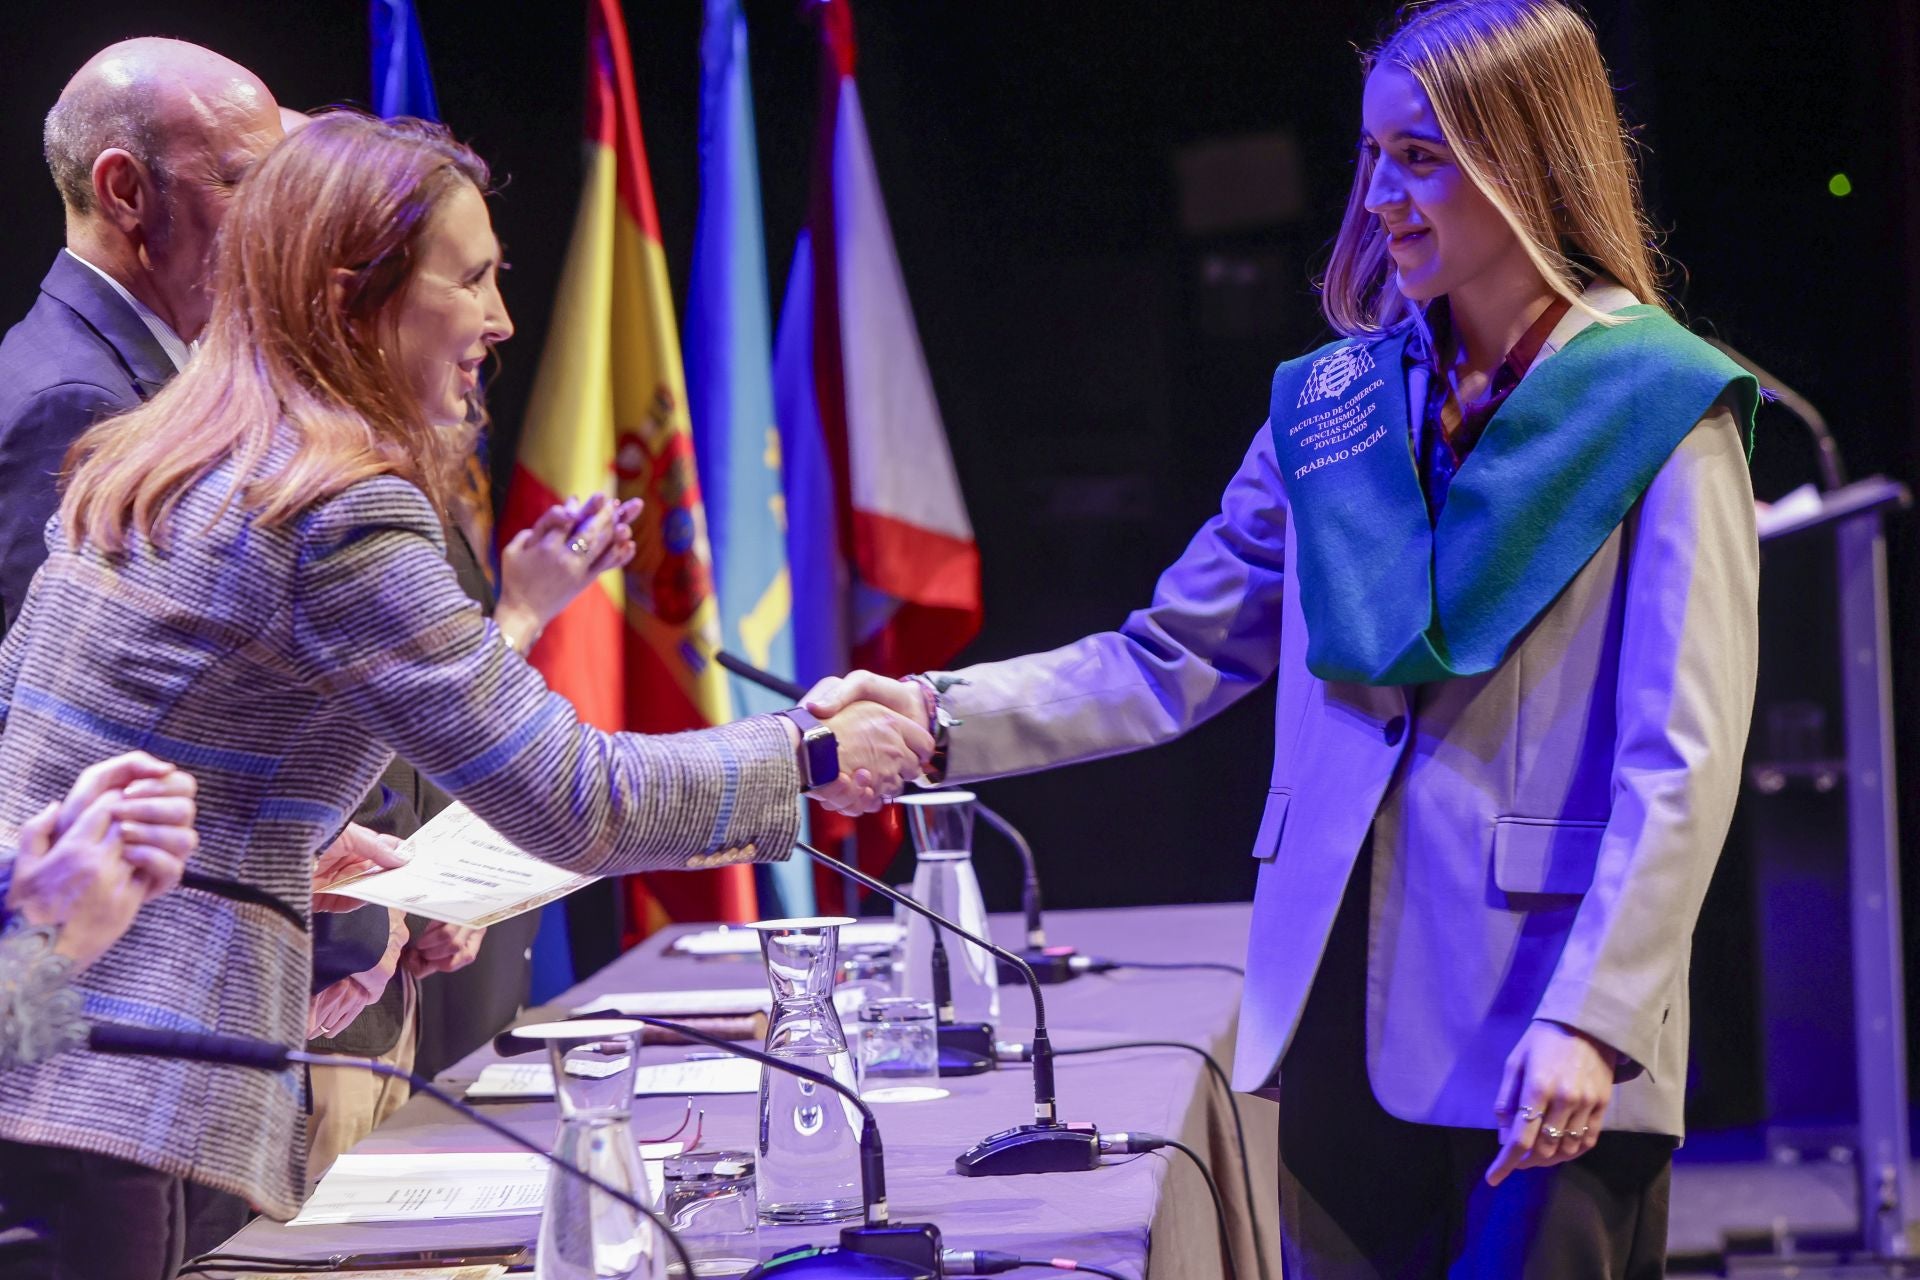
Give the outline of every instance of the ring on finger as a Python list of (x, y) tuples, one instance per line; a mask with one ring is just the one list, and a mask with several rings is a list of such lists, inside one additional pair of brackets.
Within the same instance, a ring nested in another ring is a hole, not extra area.
[(1524, 1123), (1531, 1122), (1542, 1117), (1544, 1113), (1541, 1109), (1528, 1106), (1521, 1106), (1516, 1117)]
[(590, 543), (584, 538), (576, 537), (568, 542), (568, 549), (577, 554), (585, 555), (590, 550)]
[(1567, 1131), (1559, 1129), (1551, 1125), (1543, 1124), (1541, 1133), (1548, 1139), (1557, 1141), (1572, 1135)]

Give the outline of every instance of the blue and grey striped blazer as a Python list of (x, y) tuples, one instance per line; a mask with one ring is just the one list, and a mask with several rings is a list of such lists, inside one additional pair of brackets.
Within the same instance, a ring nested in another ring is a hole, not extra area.
[[(393, 476), (360, 481), (281, 528), (258, 528), (234, 505), (219, 511), (232, 477), (222, 469), (183, 496), (165, 550), (139, 540), (123, 555), (68, 547), (55, 519), (48, 532), (50, 554), (0, 652), (0, 878), (16, 853), (18, 827), (90, 762), (141, 747), (197, 774), (201, 842), (189, 885), (145, 907), (127, 936), (78, 979), (91, 1018), (302, 1042), (308, 1001), (310, 880), (313, 861), (397, 752), (528, 852), (582, 872), (627, 872), (787, 857), (797, 830), (799, 777), (784, 724), (764, 715), (712, 730), (658, 737), (594, 730), (516, 654), (463, 591), (444, 556), (441, 522), (419, 489)], [(294, 1076), (74, 1053), (0, 1076), (0, 1138), (104, 1152), (240, 1194), (276, 1217), (296, 1211), (304, 1178), (304, 1137)]]

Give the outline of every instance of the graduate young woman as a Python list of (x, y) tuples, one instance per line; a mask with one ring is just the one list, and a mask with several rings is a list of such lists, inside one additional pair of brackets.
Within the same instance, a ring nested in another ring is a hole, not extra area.
[(1278, 673), (1275, 760), (1254, 855), (1260, 862), (1236, 1062), (1238, 1087), (1279, 1089), (1283, 1252), (1287, 1277), (1646, 1277), (1663, 1272), (1670, 1159), (1682, 1131), (1690, 936), (1733, 809), (1755, 680), (1757, 551), (1748, 463), (1755, 384), (1670, 316), (1625, 134), (1591, 27), (1559, 0), (1447, 0), (1411, 8), (1363, 62), (1365, 79), (1352, 192), (1321, 291), (1336, 340), (1276, 371), (1269, 412), (1215, 516), (1122, 628), (1046, 653), (893, 683), (861, 672), (814, 690), (816, 715), (858, 696), (887, 696), (935, 722), (945, 779), (960, 782), (1099, 757), (1176, 737)]

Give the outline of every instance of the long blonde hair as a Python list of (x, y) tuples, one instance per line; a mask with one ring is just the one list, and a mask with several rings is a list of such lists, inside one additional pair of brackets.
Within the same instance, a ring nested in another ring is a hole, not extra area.
[[(186, 490), (232, 458), (234, 481), (226, 501), (238, 500), (264, 526), (284, 523), (315, 501), (374, 474), (396, 474), (420, 486), (443, 514), (451, 509), (466, 433), (436, 427), (413, 396), (391, 354), (393, 313), (414, 271), (417, 242), (443, 201), (466, 183), (486, 192), (490, 180), (485, 163), (438, 125), (333, 110), (318, 117), (275, 148), (241, 184), (224, 219), (214, 256), (215, 304), (200, 351), (185, 370), (147, 404), (88, 430), (70, 450), (61, 513), (69, 541), (121, 551), (130, 532), (164, 542), (170, 515)], [(276, 438), (284, 430), (295, 446), (287, 462), (268, 473), (261, 469)]]
[[(1364, 73), (1386, 62), (1405, 69), (1424, 89), (1464, 175), (1494, 204), (1552, 290), (1603, 323), (1612, 321), (1581, 302), (1581, 291), (1596, 274), (1611, 277), (1643, 301), (1662, 306), (1660, 261), (1623, 126), (1591, 26), (1561, 0), (1441, 0), (1405, 8), (1384, 41), (1361, 58)], [(1382, 226), (1364, 207), (1375, 161), (1363, 150), (1321, 288), (1322, 311), (1334, 329), (1348, 336), (1387, 329), (1408, 316), (1411, 307), (1399, 291)]]

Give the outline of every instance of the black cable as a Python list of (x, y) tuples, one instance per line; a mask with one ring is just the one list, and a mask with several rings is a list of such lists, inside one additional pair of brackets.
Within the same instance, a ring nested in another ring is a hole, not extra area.
[(1093, 1264), (1074, 1261), (1067, 1265), (1063, 1265), (1067, 1260), (1045, 1260), (1022, 1258), (1007, 1258), (1002, 1260), (997, 1257), (991, 1271), (970, 1272), (966, 1274), (992, 1274), (1022, 1268), (1037, 1268), (1079, 1272), (1109, 1280), (1129, 1280), (1124, 1275)]
[(1042, 1267), (1050, 1269), (1069, 1270), (1084, 1273), (1109, 1280), (1129, 1280), (1118, 1273), (1093, 1264), (1075, 1262), (1071, 1267), (1057, 1266), (1052, 1261), (1022, 1260), (1019, 1266)]
[(1199, 1046), (1177, 1041), (1132, 1041), (1055, 1050), (1056, 1056), (1081, 1055), (1124, 1050), (1163, 1048), (1186, 1050), (1200, 1056), (1226, 1099), (1231, 1111), (1240, 1160), (1243, 1188), (1253, 1226), (1259, 1275), (1265, 1280), (1269, 1274), (1265, 1251), (1259, 1248), (1259, 1202), (1255, 1196), (1250, 1170), (1250, 1160), (1238, 1099), (1225, 1070), (1213, 1055)]
[(337, 1259), (311, 1260), (244, 1255), (214, 1254), (202, 1255), (189, 1261), (173, 1274), (175, 1278), (209, 1274), (215, 1271), (243, 1270), (263, 1274), (305, 1275), (334, 1273), (340, 1270)]
[(1182, 1152), (1193, 1162), (1205, 1181), (1214, 1203), (1221, 1245), (1226, 1265), (1227, 1280), (1237, 1280), (1238, 1274), (1224, 1202), (1217, 1183), (1205, 1160), (1189, 1146), (1173, 1138), (1161, 1138), (1164, 1145)]
[(1228, 972), (1244, 978), (1245, 972), (1242, 967), (1223, 962), (1194, 961), (1190, 962), (1149, 962), (1095, 958), (1088, 968), (1087, 972), (1102, 973), (1121, 968), (1149, 970), (1211, 970)]

